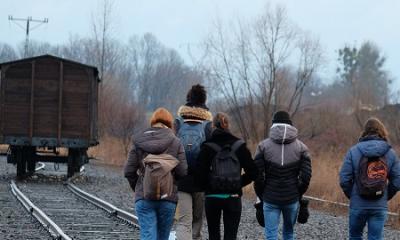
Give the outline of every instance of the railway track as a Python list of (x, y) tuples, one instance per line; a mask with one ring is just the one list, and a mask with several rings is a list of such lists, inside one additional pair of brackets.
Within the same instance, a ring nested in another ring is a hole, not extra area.
[(40, 224), (35, 218), (31, 217), (29, 213), (25, 211), (18, 202), (12, 195), (10, 192), (8, 184), (0, 182), (0, 239), (17, 239), (32, 240), (47, 239), (51, 239), (50, 235), (46, 232), (45, 232)]
[[(14, 182), (10, 183), (13, 190), (19, 199), (23, 199), (23, 205), (29, 205), (28, 208), (37, 219), (47, 228), (54, 238), (67, 240), (74, 239), (139, 239), (139, 231), (137, 225), (137, 218), (131, 214), (121, 210), (110, 204), (85, 192), (69, 182), (63, 184), (57, 183), (42, 183), (30, 181), (23, 183), (19, 183), (18, 187)], [(26, 203), (28, 198), (30, 202)]]

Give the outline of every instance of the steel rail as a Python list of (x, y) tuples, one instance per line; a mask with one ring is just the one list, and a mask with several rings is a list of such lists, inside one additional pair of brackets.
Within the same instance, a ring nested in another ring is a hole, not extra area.
[(13, 194), (30, 213), (33, 216), (37, 219), (40, 223), (55, 239), (60, 240), (72, 240), (72, 238), (67, 235), (42, 211), (31, 202), (18, 188), (14, 181), (12, 180), (10, 184), (11, 188)]
[(111, 204), (97, 197), (90, 194), (75, 186), (71, 181), (67, 180), (65, 183), (68, 189), (81, 198), (82, 198), (91, 203), (104, 210), (112, 215), (117, 217), (137, 227), (139, 227), (138, 220), (138, 218), (134, 215), (128, 212), (118, 208)]
[(45, 168), (45, 164), (41, 162), (38, 162), (39, 165), (36, 169), (35, 167), (35, 171), (43, 170)]

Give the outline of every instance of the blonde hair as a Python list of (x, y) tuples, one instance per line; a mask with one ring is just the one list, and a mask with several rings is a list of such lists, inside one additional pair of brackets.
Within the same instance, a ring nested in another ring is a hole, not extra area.
[(173, 117), (172, 115), (167, 109), (163, 108), (157, 108), (153, 113), (150, 119), (150, 125), (153, 126), (158, 123), (161, 123), (168, 127), (172, 129), (173, 125)]
[(228, 115), (222, 112), (218, 112), (214, 117), (213, 119), (213, 123), (214, 127), (219, 128), (225, 129), (229, 129), (229, 119)]
[(373, 118), (369, 118), (364, 125), (364, 127), (363, 131), (361, 135), (361, 138), (368, 136), (376, 135), (383, 139), (387, 141), (388, 139), (388, 132), (385, 126), (384, 125), (378, 118), (372, 117)]

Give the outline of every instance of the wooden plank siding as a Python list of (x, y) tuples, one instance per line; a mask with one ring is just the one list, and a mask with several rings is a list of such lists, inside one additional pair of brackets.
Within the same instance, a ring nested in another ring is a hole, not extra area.
[(3, 92), (2, 100), (4, 100), (2, 110), (4, 114), (2, 115), (3, 135), (24, 136), (29, 136), (30, 118), (30, 111), (32, 75), (32, 69), (31, 62), (19, 64), (18, 69), (15, 65), (8, 68), (4, 75), (4, 79), (2, 79), (2, 94)]
[(63, 117), (62, 122), (63, 136), (69, 138), (89, 138), (90, 132), (90, 124), (89, 105), (91, 102), (89, 97), (90, 87), (90, 80), (87, 76), (85, 68), (79, 66), (75, 66), (71, 64), (65, 64), (64, 67), (63, 105), (62, 114)]
[(20, 137), (24, 139), (25, 145), (28, 138), (31, 145), (33, 138), (36, 145), (38, 139), (50, 139), (52, 145), (55, 141), (59, 147), (65, 145), (67, 141), (74, 142), (81, 140), (92, 146), (97, 140), (97, 108), (98, 88), (97, 69), (92, 67), (46, 55), (45, 56), (0, 65), (1, 70), (0, 93), (0, 142), (9, 137), (13, 138)]

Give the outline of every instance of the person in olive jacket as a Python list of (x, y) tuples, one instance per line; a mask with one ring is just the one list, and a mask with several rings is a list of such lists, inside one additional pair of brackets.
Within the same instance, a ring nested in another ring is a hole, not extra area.
[[(133, 145), (129, 153), (127, 161), (124, 168), (124, 174), (128, 181), (132, 189), (135, 193), (135, 210), (137, 215), (140, 228), (140, 240), (151, 240), (155, 239), (162, 240), (168, 240), (173, 223), (174, 216), (178, 200), (177, 181), (187, 175), (187, 164), (184, 149), (180, 140), (175, 135), (172, 129), (173, 125), (173, 115), (164, 108), (158, 108), (153, 114), (150, 120), (151, 127), (134, 137)], [(144, 192), (144, 179), (145, 169), (143, 161), (145, 157), (151, 154), (157, 155), (166, 153), (176, 158), (179, 162), (172, 171), (174, 179), (172, 194), (158, 200), (146, 199)]]
[[(205, 210), (208, 227), (209, 237), (210, 240), (219, 240), (221, 235), (220, 230), (220, 225), (221, 213), (223, 214), (224, 228), (224, 239), (228, 240), (236, 239), (239, 224), (241, 215), (241, 198), (242, 192), (241, 188), (249, 184), (257, 178), (258, 172), (250, 152), (246, 146), (245, 142), (233, 135), (229, 130), (229, 120), (227, 115), (223, 113), (217, 113), (213, 120), (213, 125), (214, 129), (210, 139), (206, 141), (202, 144), (199, 159), (203, 159), (199, 163), (198, 170), (195, 175), (195, 180), (199, 187), (205, 190)], [(241, 170), (244, 170), (244, 175), (238, 172), (239, 186), (238, 190), (234, 191), (213, 190), (210, 179), (211, 166), (218, 151), (209, 145), (210, 143), (215, 144), (221, 148), (225, 146), (229, 145), (239, 161)], [(234, 151), (236, 144), (238, 150)]]

